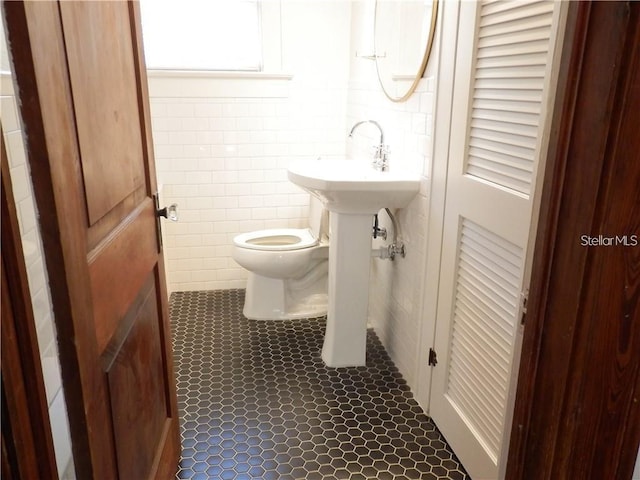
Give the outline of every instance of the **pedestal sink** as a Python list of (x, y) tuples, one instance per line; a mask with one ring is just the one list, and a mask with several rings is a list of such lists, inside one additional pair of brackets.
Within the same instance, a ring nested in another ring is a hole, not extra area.
[(419, 175), (406, 171), (392, 169), (384, 172), (374, 170), (369, 160), (341, 159), (320, 159), (295, 162), (288, 169), (289, 180), (318, 198), (330, 212), (329, 280), (327, 325), (322, 353), (322, 358), (326, 365), (332, 367), (344, 367), (363, 366), (366, 362), (366, 335), (371, 247), (372, 216), (383, 208), (405, 208), (419, 191)]

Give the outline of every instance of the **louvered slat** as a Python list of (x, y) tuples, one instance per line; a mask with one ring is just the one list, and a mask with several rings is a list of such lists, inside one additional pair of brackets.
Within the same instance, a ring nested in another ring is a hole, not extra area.
[(500, 297), (503, 302), (509, 306), (506, 307), (508, 310), (517, 306), (509, 303), (512, 299), (510, 292), (500, 280), (496, 273), (485, 269), (482, 263), (466, 252), (461, 252), (459, 260), (464, 266), (465, 270), (469, 272), (472, 277), (479, 282), (486, 282), (485, 285), (490, 288), (494, 289), (496, 295)]
[(471, 127), (490, 131), (499, 132), (506, 134), (516, 134), (519, 136), (532, 138), (535, 141), (537, 134), (537, 128), (533, 125), (527, 125), (519, 122), (507, 123), (497, 120), (488, 120), (486, 119), (473, 117), (471, 121)]
[(465, 173), (525, 194), (530, 194), (538, 139), (545, 73), (547, 67), (553, 8), (553, 1), (511, 1), (483, 2), (480, 8), (480, 19), (475, 67), (473, 74), (471, 125), (469, 132)]
[(487, 67), (477, 71), (476, 76), (477, 79), (503, 79), (507, 78), (511, 79), (538, 78), (544, 77), (544, 69), (541, 69), (539, 65), (531, 65), (509, 66), (501, 65), (494, 67)]
[[(511, 298), (509, 294), (512, 286), (505, 277), (501, 278), (493, 275), (501, 268), (497, 268), (495, 272), (486, 266), (491, 264), (490, 258), (485, 257), (470, 248), (469, 251), (464, 253), (465, 256), (475, 256), (478, 260), (474, 266), (471, 262), (462, 262), (462, 252), (460, 255), (461, 267), (467, 273), (467, 277), (462, 277), (458, 279), (459, 283), (465, 286), (470, 290), (480, 292), (480, 298), (486, 298), (487, 305), (494, 305), (500, 308), (507, 315), (517, 306), (511, 302)], [(491, 295), (487, 297), (483, 297), (486, 291), (490, 291)]]
[(488, 98), (489, 99), (475, 98), (473, 101), (473, 105), (474, 109), (485, 110), (494, 110), (498, 112), (509, 112), (515, 114), (532, 114), (538, 117), (540, 106), (538, 103), (532, 102), (519, 102), (519, 103)]
[(489, 145), (489, 142), (499, 143), (508, 147), (515, 147), (529, 150), (534, 148), (536, 139), (515, 134), (502, 133), (482, 128), (472, 128), (471, 133), (474, 139), (484, 141), (482, 144)]
[(550, 29), (548, 25), (536, 28), (528, 28), (524, 30), (498, 31), (500, 33), (490, 34), (492, 35), (487, 34), (479, 38), (477, 45), (481, 49), (506, 45), (526, 45), (534, 42), (543, 41), (547, 42), (548, 41)]
[(518, 107), (526, 102), (527, 102), (534, 113), (539, 113), (540, 109), (541, 92), (536, 90), (526, 90), (514, 91), (502, 88), (498, 84), (497, 88), (489, 89), (476, 89), (474, 95), (474, 99), (483, 100), (495, 100), (507, 102), (515, 107)]
[(466, 297), (463, 291), (457, 298), (458, 302), (457, 309), (463, 313), (469, 321), (487, 334), (487, 345), (499, 356), (507, 360), (510, 350), (510, 332), (506, 332), (491, 322), (489, 318), (484, 318), (484, 313), (476, 309), (474, 305), (474, 299)]
[(537, 0), (538, 1), (507, 0), (493, 3), (483, 2), (483, 7), (480, 14), (480, 25), (482, 26), (509, 22), (518, 19), (548, 13), (551, 9), (550, 2)]
[(511, 157), (514, 161), (519, 158), (528, 162), (531, 157), (531, 152), (525, 148), (519, 148), (511, 146), (507, 146), (501, 143), (485, 141), (487, 139), (472, 139), (469, 147), (476, 147), (487, 152), (494, 152), (503, 154)]
[[(454, 332), (454, 336), (458, 336), (457, 342), (461, 345), (455, 360), (452, 360), (452, 365), (455, 369), (456, 362), (460, 362), (461, 370), (461, 378), (465, 378), (465, 383), (470, 384), (478, 385), (478, 382), (501, 382), (500, 375), (493, 375), (491, 371), (487, 368), (487, 363), (483, 361), (484, 357), (483, 352), (472, 343), (466, 341), (472, 333), (461, 328), (456, 332)], [(475, 390), (483, 405), (490, 405), (492, 408), (488, 410), (494, 414), (492, 416), (495, 423), (500, 422), (500, 411), (498, 406), (502, 404), (506, 401), (506, 392), (502, 392), (498, 390), (476, 388)], [(471, 369), (468, 365), (472, 365)]]
[[(467, 310), (461, 308), (456, 310), (457, 314), (466, 321), (460, 322), (459, 327), (461, 330), (467, 332), (469, 336), (476, 336), (481, 338), (487, 335), (474, 320), (474, 316), (469, 314)], [(475, 343), (475, 349), (480, 352), (480, 356), (484, 358), (491, 358), (495, 356), (505, 357), (507, 354), (496, 349), (495, 345), (488, 341), (483, 341)], [(491, 363), (485, 363), (486, 369), (492, 377), (497, 378), (504, 382), (509, 373), (503, 368), (504, 364), (499, 362)]]
[(498, 56), (488, 56), (484, 58), (477, 58), (476, 67), (476, 75), (481, 75), (485, 68), (503, 67), (525, 67), (529, 66), (534, 67), (541, 66), (545, 67), (548, 60), (547, 56), (548, 52), (533, 52), (525, 55), (521, 53), (515, 56), (508, 56), (504, 57)]
[[(496, 456), (497, 447), (500, 443), (499, 434), (495, 433), (502, 428), (502, 421), (497, 421), (491, 418), (487, 413), (493, 411), (495, 407), (493, 408), (470, 401), (470, 399), (477, 395), (477, 391), (481, 388), (482, 384), (477, 385), (478, 380), (469, 380), (474, 377), (467, 374), (468, 367), (462, 367), (463, 372), (458, 378), (456, 383), (451, 385), (448, 393), (451, 398), (455, 400), (458, 411), (468, 424), (471, 424), (473, 429), (477, 434), (481, 432), (480, 437), (482, 442), (486, 445), (489, 453), (495, 460)], [(484, 402), (490, 405), (496, 405), (492, 402)], [(452, 360), (452, 367), (454, 363)]]
[(519, 43), (509, 43), (507, 42), (496, 45), (489, 46), (479, 49), (477, 53), (477, 58), (499, 57), (515, 55), (526, 55), (544, 53), (548, 51), (548, 40), (532, 40), (534, 41)]
[[(474, 409), (483, 408), (484, 414), (484, 420), (489, 420), (486, 426), (501, 423), (501, 413), (497, 405), (504, 404), (505, 400), (500, 393), (490, 389), (483, 389), (481, 381), (497, 381), (488, 378), (485, 372), (480, 368), (482, 365), (482, 357), (477, 353), (470, 350), (462, 350), (461, 348), (458, 358), (452, 362), (452, 367), (457, 368), (456, 361), (463, 361), (465, 368), (461, 368), (460, 382), (451, 388), (456, 388), (459, 384), (472, 386), (474, 392), (482, 402), (482, 408), (479, 403), (473, 403), (469, 402), (471, 395), (467, 394), (462, 401)], [(499, 434), (487, 428), (488, 436), (498, 436)], [(461, 332), (455, 333), (462, 337)], [(471, 369), (467, 365), (474, 365)], [(491, 407), (484, 409), (484, 405)]]
[[(503, 22), (487, 21), (487, 17), (485, 17), (485, 21), (480, 32), (480, 36), (483, 38), (489, 36), (502, 34), (514, 31), (520, 31), (537, 28), (548, 25), (548, 21), (546, 15), (547, 11), (546, 10), (540, 15), (523, 18), (522, 17), (509, 21)], [(491, 20), (495, 20), (495, 17), (491, 17)]]
[(531, 164), (520, 162), (512, 156), (508, 155), (501, 155), (500, 153), (487, 151), (480, 148), (471, 147), (469, 150), (469, 156), (482, 158), (485, 162), (495, 162), (504, 165), (508, 168), (523, 170), (527, 172), (531, 172)]
[(454, 311), (450, 352), (450, 361), (447, 394), (458, 410), (486, 445), (491, 455), (497, 457), (500, 446), (509, 379), (519, 301), (519, 288), (523, 257), (521, 248), (467, 219), (463, 219), (460, 231), (454, 302)]
[(524, 125), (537, 126), (536, 122), (538, 118), (536, 114), (529, 114), (522, 112), (515, 113), (502, 110), (495, 110), (476, 108), (473, 113), (473, 119), (483, 119), (492, 121), (500, 120), (505, 121), (508, 123), (516, 125)]
[(470, 305), (471, 310), (475, 316), (473, 318), (479, 317), (476, 320), (486, 329), (502, 335), (501, 339), (496, 339), (496, 344), (504, 346), (510, 345), (512, 332), (507, 325), (494, 322), (493, 319), (500, 316), (500, 312), (497, 313), (484, 304), (482, 306), (485, 308), (477, 309), (475, 305), (483, 303), (481, 298), (479, 298), (477, 291), (467, 288), (463, 285), (459, 285), (458, 291), (460, 304), (466, 302)]
[(539, 87), (540, 80), (544, 78), (544, 71), (541, 76), (521, 78), (517, 77), (507, 78), (501, 77), (477, 78), (475, 88), (481, 90), (522, 90), (532, 92), (532, 98), (538, 101), (540, 93), (537, 88)]

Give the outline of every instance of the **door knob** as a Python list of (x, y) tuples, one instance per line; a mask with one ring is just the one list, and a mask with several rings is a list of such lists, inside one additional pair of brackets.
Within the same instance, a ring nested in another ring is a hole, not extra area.
[(166, 207), (157, 210), (156, 213), (158, 217), (162, 216), (172, 221), (178, 221), (178, 205), (174, 203)]

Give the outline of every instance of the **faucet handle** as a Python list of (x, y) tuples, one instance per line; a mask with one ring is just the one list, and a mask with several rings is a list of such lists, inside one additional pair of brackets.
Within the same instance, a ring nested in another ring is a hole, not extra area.
[(382, 158), (384, 156), (389, 154), (390, 150), (388, 145), (380, 144), (379, 145), (375, 145), (371, 147), (371, 150), (373, 158), (376, 159)]
[(381, 171), (388, 171), (390, 150), (388, 145), (381, 144), (375, 147), (374, 154), (372, 162), (374, 169)]
[(390, 149), (389, 145), (383, 144), (378, 144), (380, 145), (375, 145), (373, 148), (376, 155), (381, 157), (382, 155), (390, 153)]

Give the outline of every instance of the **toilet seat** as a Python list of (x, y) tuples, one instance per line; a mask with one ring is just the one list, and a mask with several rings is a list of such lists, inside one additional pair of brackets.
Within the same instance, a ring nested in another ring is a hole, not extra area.
[(254, 231), (238, 235), (234, 239), (234, 244), (239, 247), (253, 250), (280, 251), (297, 250), (312, 247), (318, 245), (318, 240), (313, 234), (310, 228), (304, 229), (273, 229)]

